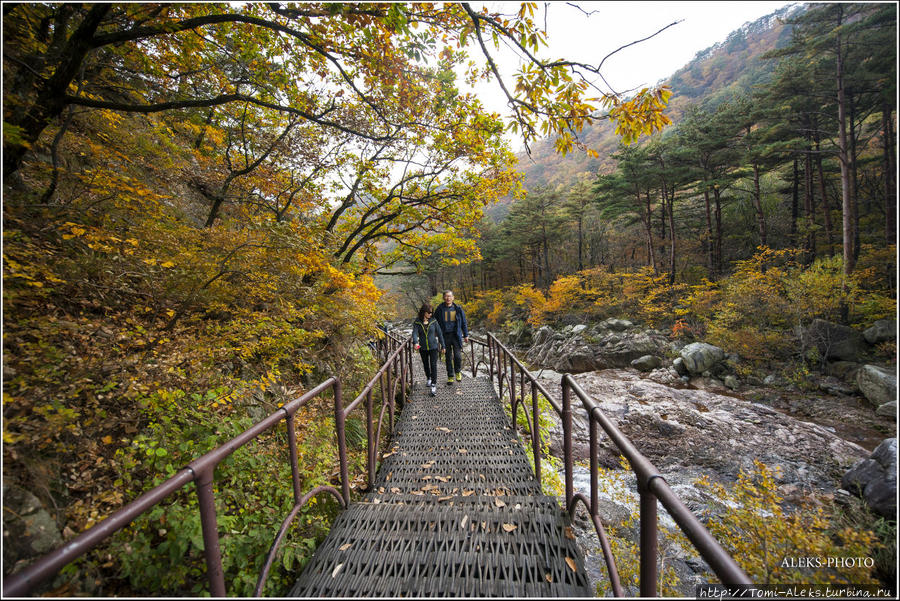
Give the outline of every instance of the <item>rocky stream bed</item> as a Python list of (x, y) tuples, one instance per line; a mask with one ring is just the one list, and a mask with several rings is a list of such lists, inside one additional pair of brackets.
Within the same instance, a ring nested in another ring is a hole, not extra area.
[[(852, 492), (866, 498), (874, 512), (894, 516), (896, 505), (896, 405), (884, 407), (887, 402), (896, 401), (896, 381), (891, 367), (874, 366), (894, 379), (875, 401), (869, 399), (863, 374), (869, 365), (846, 360), (866, 358), (847, 355), (829, 363), (825, 373), (814, 376), (815, 390), (800, 390), (777, 376), (739, 380), (733, 368), (739, 359), (709, 345), (678, 345), (657, 331), (642, 329), (626, 320), (609, 320), (593, 326), (575, 325), (558, 331), (545, 327), (537, 331), (513, 332), (506, 338), (548, 390), (559, 398), (561, 373), (568, 372), (633, 443), (656, 466), (679, 497), (703, 521), (715, 510), (708, 493), (694, 484), (702, 476), (727, 485), (733, 483), (742, 469), (750, 471), (757, 460), (775, 471), (778, 492), (789, 507), (811, 499), (848, 498)], [(599, 458), (606, 475), (600, 493), (603, 522), (636, 542), (637, 527), (621, 528), (629, 516), (637, 513), (638, 500), (634, 477), (619, 469), (619, 451), (601, 434)], [(678, 574), (680, 594), (691, 596), (707, 568), (700, 559), (661, 542), (660, 549), (668, 549), (666, 561)], [(588, 426), (584, 413), (574, 411), (575, 488), (589, 497)], [(578, 537), (589, 559), (587, 568), (601, 591), (606, 590), (606, 569), (593, 528), (583, 515), (576, 519)], [(552, 414), (550, 454), (562, 457), (562, 427)], [(676, 528), (660, 506), (661, 528)]]

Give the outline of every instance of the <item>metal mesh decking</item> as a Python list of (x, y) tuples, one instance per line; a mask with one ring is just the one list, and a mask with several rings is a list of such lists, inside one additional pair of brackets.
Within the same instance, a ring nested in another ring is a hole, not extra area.
[(293, 596), (477, 596), (534, 597), (591, 596), (581, 554), (565, 516), (554, 498), (542, 495), (525, 454), (488, 380), (467, 378), (451, 387), (441, 384), (436, 398), (427, 396), (419, 370), (417, 384), (397, 422), (392, 450), (381, 465), (373, 491), (340, 515), (289, 594)]

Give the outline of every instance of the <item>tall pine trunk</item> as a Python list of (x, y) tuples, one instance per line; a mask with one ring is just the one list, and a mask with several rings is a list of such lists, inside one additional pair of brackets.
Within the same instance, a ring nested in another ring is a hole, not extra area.
[[(843, 5), (837, 5), (838, 15), (836, 42), (836, 73), (838, 116), (838, 146), (841, 177), (843, 244), (843, 272), (846, 279), (854, 270), (856, 258), (854, 252), (856, 241), (856, 231), (854, 227), (854, 199), (852, 195), (851, 168), (851, 159), (849, 152), (847, 129), (847, 110), (844, 85), (844, 55), (840, 30), (842, 23)], [(848, 285), (845, 279), (844, 286)]]
[(799, 242), (797, 236), (798, 232), (797, 223), (799, 215), (799, 159), (795, 154), (793, 162), (792, 200), (791, 207), (791, 218), (790, 237), (792, 246), (797, 247)]
[(885, 218), (884, 227), (884, 238), (886, 246), (895, 243), (896, 229), (896, 204), (897, 200), (896, 193), (895, 155), (892, 114), (892, 104), (888, 98), (884, 97), (882, 101), (882, 122), (884, 193), (883, 205)]
[(704, 193), (706, 216), (706, 224), (707, 228), (706, 233), (706, 246), (708, 267), (711, 273), (715, 273), (714, 258), (711, 207), (709, 191), (708, 187), (704, 188)]
[(762, 206), (760, 184), (760, 169), (758, 163), (753, 163), (754, 181), (754, 195), (753, 197), (761, 246), (767, 246), (767, 231), (765, 217)]

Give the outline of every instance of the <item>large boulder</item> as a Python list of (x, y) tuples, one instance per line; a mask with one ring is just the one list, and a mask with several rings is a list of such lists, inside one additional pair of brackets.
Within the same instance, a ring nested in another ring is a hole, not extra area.
[(897, 401), (891, 401), (880, 406), (876, 411), (876, 415), (887, 417), (895, 420), (897, 416)]
[(659, 356), (664, 354), (669, 344), (666, 337), (653, 330), (644, 331), (633, 329), (629, 331), (616, 331), (608, 327), (610, 319), (600, 327), (596, 326), (590, 330), (579, 325), (559, 333), (549, 328), (541, 328), (534, 335), (535, 342), (526, 355), (526, 361), (536, 367), (553, 369), (560, 372), (579, 373), (617, 367), (627, 367), (635, 360), (647, 355)]
[(873, 365), (864, 365), (857, 373), (857, 383), (860, 390), (866, 398), (876, 406), (880, 406), (892, 401), (897, 401), (897, 384), (895, 372)]
[(706, 343), (696, 342), (685, 346), (679, 353), (688, 371), (694, 374), (699, 374), (708, 370), (723, 360), (725, 356), (724, 351), (720, 348)]
[(878, 320), (869, 328), (863, 332), (863, 336), (868, 343), (875, 344), (885, 341), (896, 339), (896, 322), (893, 320)]
[(661, 359), (654, 355), (645, 355), (632, 361), (631, 366), (643, 372), (648, 372), (659, 367), (662, 363)]
[(552, 327), (546, 326), (542, 326), (533, 336), (533, 344), (538, 345), (545, 343), (548, 339), (552, 338), (555, 333)]
[(801, 330), (801, 339), (805, 346), (815, 347), (823, 358), (849, 361), (855, 361), (863, 350), (864, 340), (861, 334), (850, 327), (819, 319), (815, 319), (807, 328)]
[(842, 478), (842, 486), (849, 491), (861, 496), (875, 513), (888, 518), (894, 517), (896, 509), (897, 438), (888, 438), (878, 445), (869, 458), (861, 461), (852, 467)]
[(43, 555), (62, 545), (63, 540), (55, 520), (43, 506), (39, 499), (29, 492), (18, 487), (4, 484), (2, 488), (3, 500), (3, 557), (6, 571), (19, 561)]
[(611, 330), (620, 332), (626, 330), (634, 325), (631, 321), (625, 319), (609, 318), (599, 324), (600, 327)]

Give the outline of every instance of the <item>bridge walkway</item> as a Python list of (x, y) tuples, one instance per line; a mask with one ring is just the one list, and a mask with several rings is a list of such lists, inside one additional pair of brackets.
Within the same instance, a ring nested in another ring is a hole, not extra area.
[(289, 595), (306, 597), (329, 596), (449, 596), (558, 597), (591, 596), (591, 590), (569, 520), (554, 497), (543, 495), (522, 446), (488, 378), (465, 378), (451, 387), (441, 381), (436, 397), (429, 396), (420, 364), (416, 361), (416, 383), (397, 421), (391, 447), (385, 455), (372, 490), (338, 516), (330, 532), (307, 565)]

